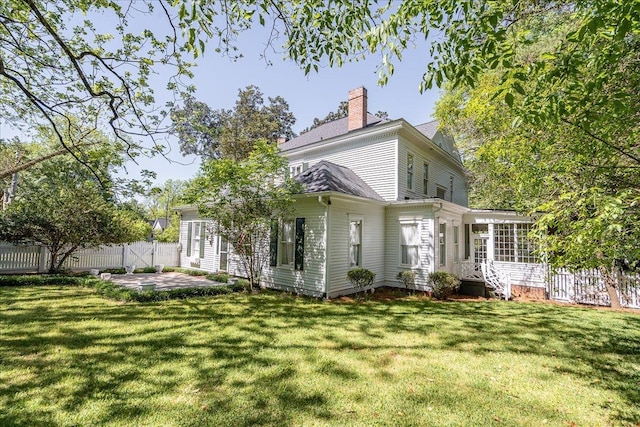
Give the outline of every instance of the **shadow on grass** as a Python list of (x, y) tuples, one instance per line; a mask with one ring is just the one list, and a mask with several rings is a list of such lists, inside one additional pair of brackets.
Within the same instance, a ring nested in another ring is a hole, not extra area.
[[(478, 354), (499, 353), (544, 356), (554, 372), (588, 379), (593, 387), (617, 393), (622, 403), (601, 402), (617, 423), (633, 424), (640, 420), (640, 374), (637, 362), (640, 351), (640, 316), (554, 305), (495, 302), (432, 302), (417, 298), (356, 304), (327, 303), (270, 292), (254, 296), (238, 295), (147, 304), (123, 304), (95, 298), (90, 289), (48, 288), (0, 288), (0, 374), (13, 379), (0, 386), (0, 425), (113, 424), (137, 424), (165, 409), (174, 423), (181, 425), (199, 425), (212, 422), (231, 425), (295, 425), (297, 414), (305, 413), (331, 424), (341, 420), (331, 408), (329, 395), (303, 388), (297, 379), (305, 376), (304, 360), (315, 372), (341, 382), (356, 381), (363, 374), (346, 364), (328, 357), (323, 353), (370, 352), (361, 357), (373, 370), (384, 370), (398, 351), (450, 350)], [(44, 403), (42, 393), (57, 393), (51, 404)], [(414, 340), (433, 335), (433, 341)], [(67, 417), (65, 422), (59, 422), (61, 411)], [(167, 400), (165, 408), (156, 407)]]

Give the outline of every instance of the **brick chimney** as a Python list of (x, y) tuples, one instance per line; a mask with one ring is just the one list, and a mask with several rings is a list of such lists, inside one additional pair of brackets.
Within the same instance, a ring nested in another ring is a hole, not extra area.
[(349, 91), (348, 104), (348, 131), (359, 129), (367, 126), (367, 91), (365, 87), (360, 87)]

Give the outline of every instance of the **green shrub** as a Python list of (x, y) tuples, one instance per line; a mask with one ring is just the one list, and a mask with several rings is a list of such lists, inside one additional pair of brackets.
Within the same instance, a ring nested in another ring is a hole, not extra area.
[(113, 269), (108, 269), (100, 270), (100, 273), (123, 274), (127, 273), (125, 272), (127, 271), (123, 268), (115, 268)]
[(396, 277), (399, 281), (405, 288), (408, 291), (410, 288), (415, 289), (415, 281), (416, 275), (415, 271), (410, 270), (406, 270), (398, 273)]
[(361, 290), (366, 293), (367, 288), (373, 285), (376, 275), (375, 273), (367, 269), (361, 268), (355, 268), (347, 272), (347, 278), (357, 291)]
[(445, 300), (458, 291), (460, 284), (460, 280), (456, 275), (445, 272), (433, 272), (429, 274), (429, 281), (432, 288), (433, 295), (436, 299)]
[(144, 267), (142, 270), (143, 273), (155, 273), (156, 271), (155, 267), (149, 266), (148, 267)]
[(215, 274), (209, 274), (205, 277), (209, 280), (215, 281), (221, 283), (227, 283), (228, 279), (229, 279), (229, 275), (225, 273), (217, 273)]
[(15, 286), (48, 286), (55, 285), (53, 286), (68, 285), (78, 285), (86, 278), (83, 276), (72, 276), (55, 274), (53, 275), (45, 274), (47, 275), (40, 275), (35, 274), (31, 275), (14, 275), (0, 276), (0, 287)]

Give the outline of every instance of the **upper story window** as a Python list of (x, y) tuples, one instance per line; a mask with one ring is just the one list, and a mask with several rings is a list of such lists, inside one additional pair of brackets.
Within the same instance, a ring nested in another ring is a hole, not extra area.
[(439, 198), (444, 200), (446, 196), (446, 188), (439, 186), (438, 186), (436, 190), (436, 196)]
[(453, 189), (454, 179), (453, 175), (450, 175), (450, 184), (449, 188), (450, 196), (450, 201), (453, 202)]
[(290, 177), (294, 177), (307, 170), (308, 168), (308, 163), (305, 162), (297, 165), (293, 165), (289, 167), (289, 173)]
[(423, 163), (423, 193), (424, 195), (428, 195), (429, 171), (429, 166), (427, 163)]
[(407, 155), (407, 189), (409, 190), (413, 190), (413, 174), (414, 158), (413, 154), (409, 153)]

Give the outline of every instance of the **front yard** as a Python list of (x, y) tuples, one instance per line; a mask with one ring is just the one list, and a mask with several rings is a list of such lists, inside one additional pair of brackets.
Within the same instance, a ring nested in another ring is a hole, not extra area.
[(637, 425), (640, 421), (640, 318), (638, 314), (541, 304), (488, 301), (440, 303), (417, 297), (360, 303), (315, 301), (268, 292), (257, 295), (236, 294), (147, 304), (114, 302), (100, 297), (90, 288), (51, 286), (0, 288), (0, 425), (48, 426), (55, 425), (236, 426), (249, 425), (401, 425), (491, 425), (570, 426)]

